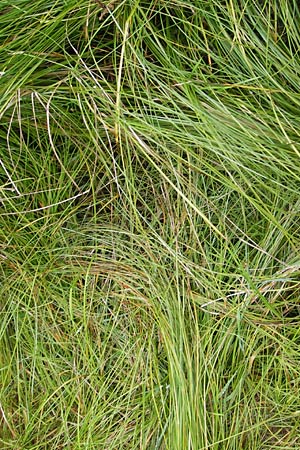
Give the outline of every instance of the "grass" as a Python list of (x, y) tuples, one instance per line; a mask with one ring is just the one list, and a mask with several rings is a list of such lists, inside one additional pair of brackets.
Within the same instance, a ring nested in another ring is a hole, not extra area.
[(299, 191), (300, 186), (299, 77), (299, 7), (297, 1), (201, 0), (40, 1), (20, 0), (14, 4), (3, 2), (0, 14), (0, 198), (0, 290), (0, 448), (18, 450), (72, 449), (139, 450), (256, 450), (300, 448), (300, 372), (299, 365), (300, 324)]

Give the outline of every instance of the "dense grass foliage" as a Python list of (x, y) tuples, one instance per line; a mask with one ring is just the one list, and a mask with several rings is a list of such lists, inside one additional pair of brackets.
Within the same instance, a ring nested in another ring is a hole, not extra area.
[(0, 12), (0, 284), (0, 448), (18, 450), (68, 449), (73, 450), (235, 450), (300, 449), (300, 407), (300, 258), (299, 254), (300, 208), (300, 56), (300, 12), (297, 0), (139, 0), (37, 1), (1, 1)]

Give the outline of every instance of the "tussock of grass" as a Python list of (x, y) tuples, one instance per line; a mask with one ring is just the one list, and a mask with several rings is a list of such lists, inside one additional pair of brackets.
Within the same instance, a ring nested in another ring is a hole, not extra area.
[(5, 449), (152, 449), (187, 450), (300, 449), (299, 291), (300, 287), (299, 226), (300, 149), (299, 138), (299, 9), (297, 1), (171, 1), (153, 0), (33, 2), (22, 0), (14, 5), (4, 2), (0, 16), (0, 136), (1, 152), (0, 183), (1, 205), (0, 229), (1, 309), (0, 336), (0, 448)]

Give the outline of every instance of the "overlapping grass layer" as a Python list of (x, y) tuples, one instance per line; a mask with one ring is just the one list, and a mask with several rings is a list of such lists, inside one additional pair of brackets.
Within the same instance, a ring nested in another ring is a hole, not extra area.
[(0, 21), (0, 92), (1, 204), (0, 443), (1, 449), (210, 450), (299, 449), (300, 321), (299, 191), (300, 177), (299, 9), (297, 0), (213, 0), (33, 1), (1, 2)]

